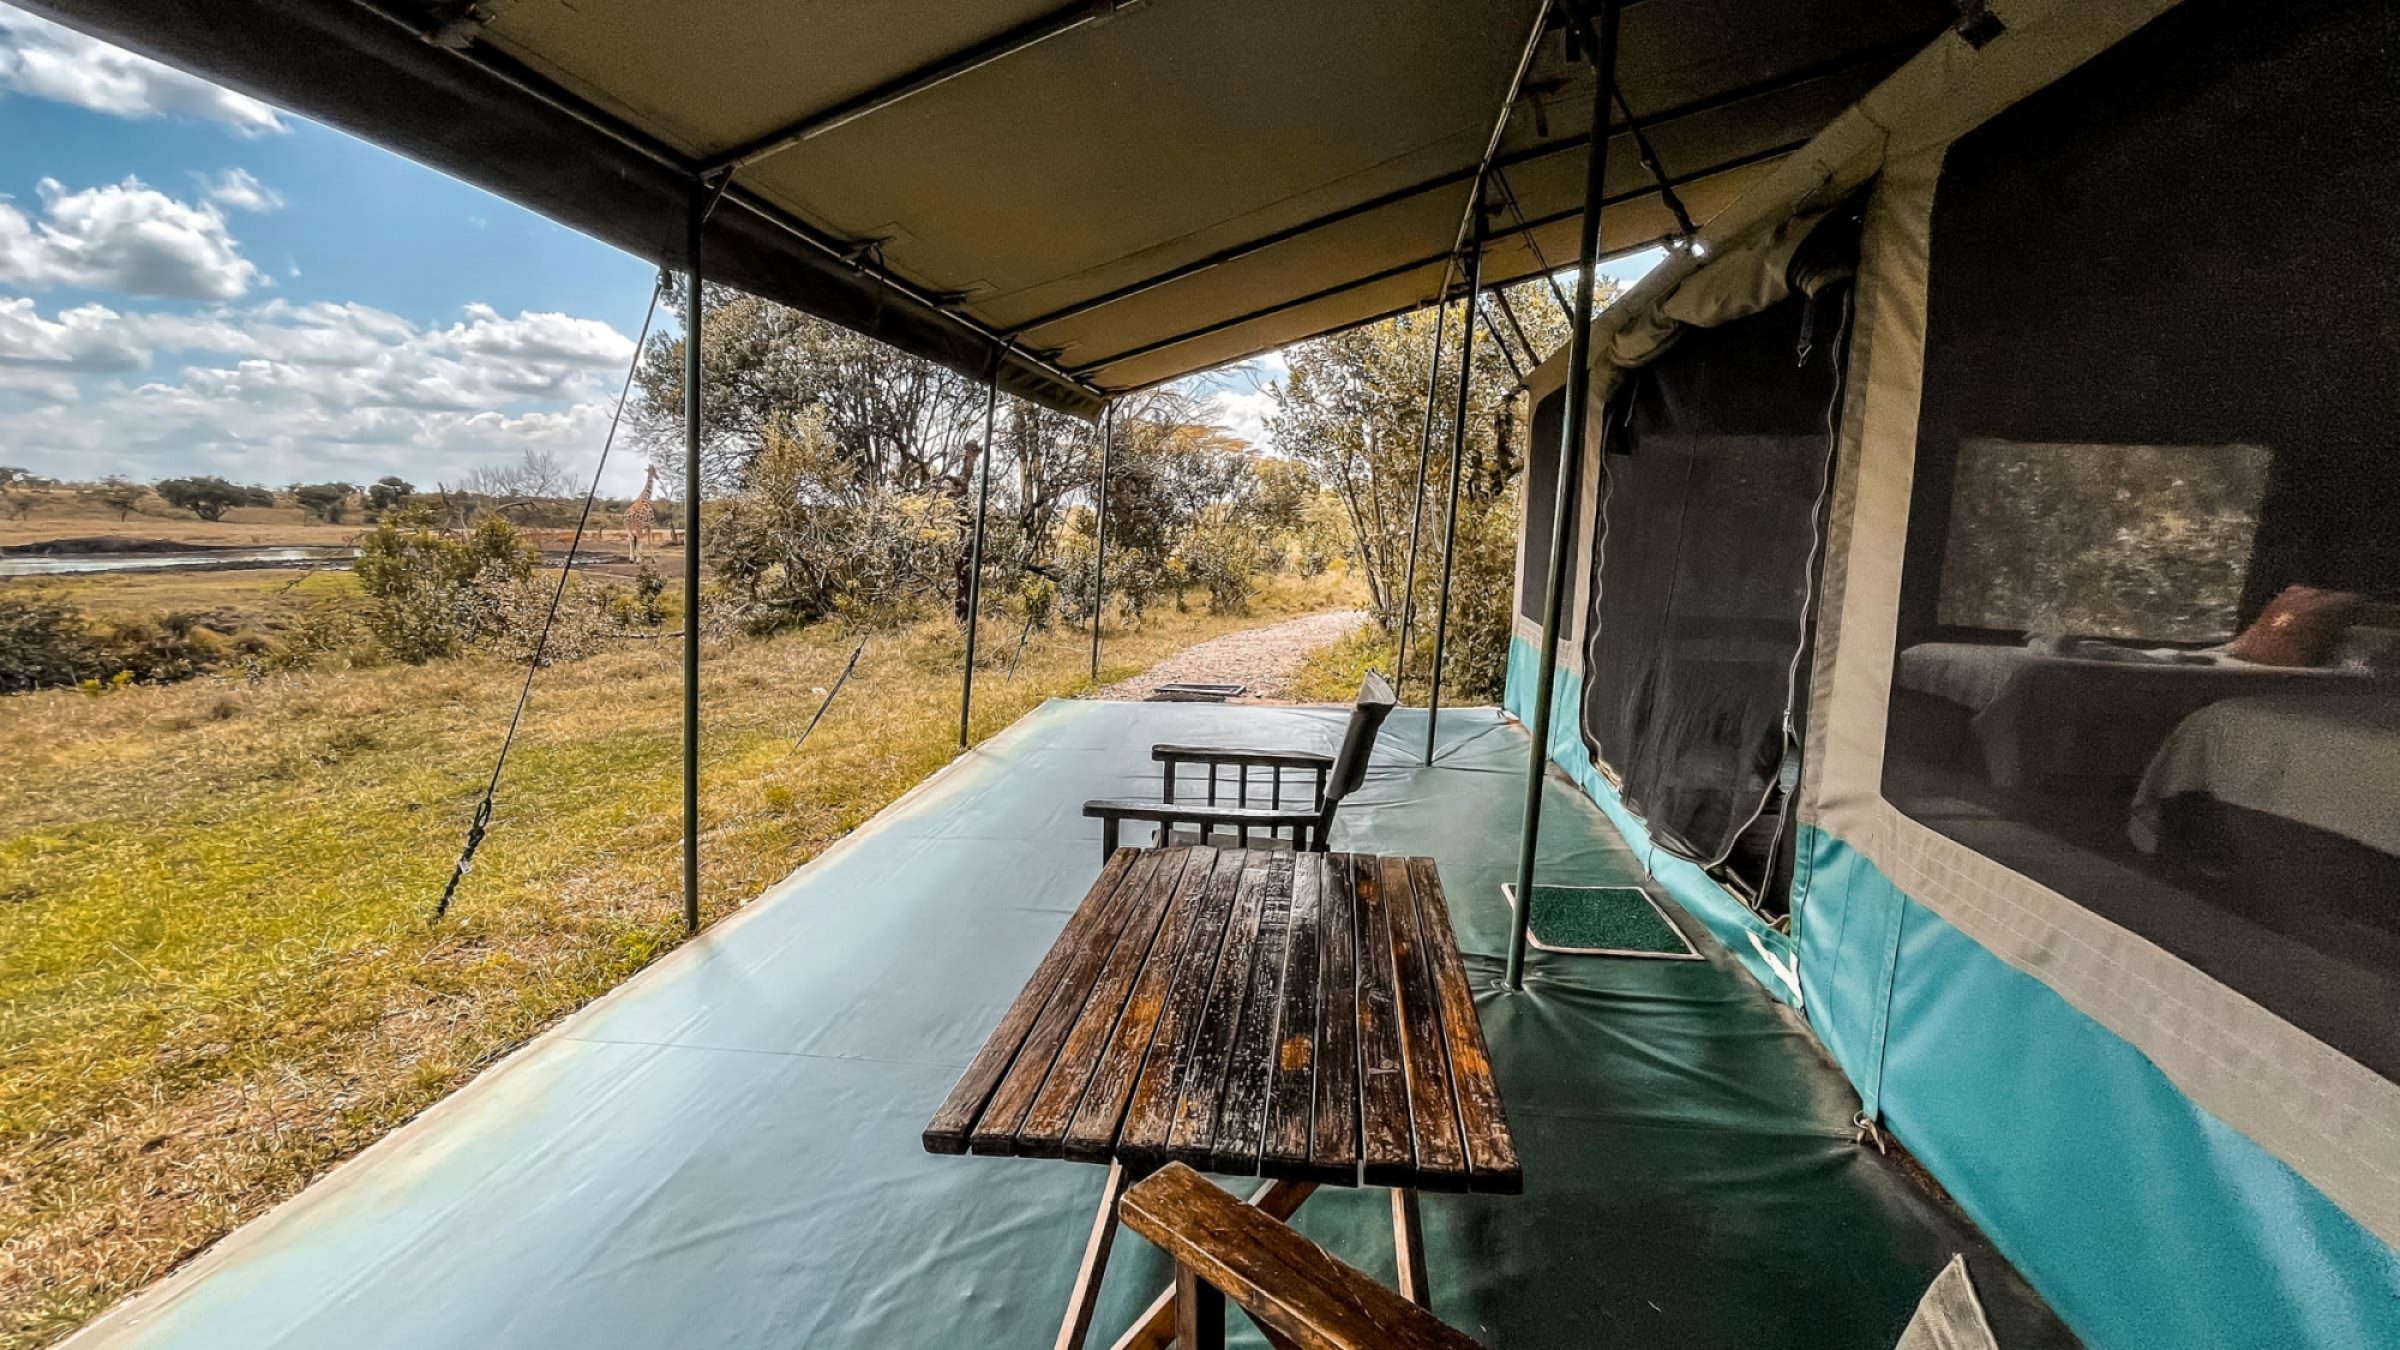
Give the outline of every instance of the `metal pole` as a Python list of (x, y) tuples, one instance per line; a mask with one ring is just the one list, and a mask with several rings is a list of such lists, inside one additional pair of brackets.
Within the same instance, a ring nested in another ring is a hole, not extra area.
[[(1557, 635), (1562, 615), (1575, 521), (1579, 465), (1588, 422), (1592, 323), (1607, 147), (1606, 137), (1595, 137), (1587, 158), (1585, 203), (1579, 229), (1578, 284), (1565, 391), (1564, 425), (1559, 456), (1531, 738), (1506, 981), (1510, 990), (1521, 990), (1553, 706)], [(1599, 31), (1595, 56), (1594, 127), (1606, 127), (1613, 98), (1621, 0), (1600, 0)]]
[(684, 516), (683, 780), (682, 785), (684, 919), (688, 933), (697, 931), (700, 919), (699, 851), (700, 629), (701, 552), (700, 507), (701, 502), (703, 265), (702, 234), (713, 193), (701, 182), (693, 182), (688, 199), (684, 373), (685, 455)]
[(1465, 437), (1470, 399), (1475, 328), (1472, 321), (1480, 298), (1481, 265), (1485, 234), (1479, 193), (1476, 228), (1468, 257), (1467, 274), (1467, 322), (1463, 324), (1456, 408), (1453, 420), (1446, 521), (1440, 577), (1436, 632), (1429, 679), (1427, 735), (1423, 763), (1431, 765), (1436, 743), (1448, 619), (1452, 586)]
[(1455, 258), (1445, 265), (1441, 288), (1436, 297), (1437, 322), (1433, 340), (1433, 351), (1421, 422), (1420, 459), (1416, 474), (1410, 521), (1410, 536), (1401, 597), (1397, 650), (1394, 663), (1394, 689), (1404, 688), (1413, 616), (1413, 587), (1418, 555), (1425, 483), (1431, 450), (1432, 422), (1439, 382), (1447, 313), (1447, 292)]
[(1002, 349), (996, 347), (993, 356), (983, 443), (978, 459), (979, 492), (971, 542), (966, 611), (965, 669), (963, 674), (959, 742), (962, 751), (968, 747), (980, 601), (981, 564), (993, 460), (996, 454), (994, 439), (997, 398), (997, 379)]
[(1109, 478), (1113, 453), (1113, 424), (1114, 404), (1113, 400), (1104, 405), (1101, 425), (1103, 457), (1100, 473), (1094, 526), (1095, 534), (1095, 559), (1091, 646), (1091, 676), (1097, 683), (1100, 669), (1102, 611), (1105, 607), (1105, 584), (1106, 511), (1108, 504)]

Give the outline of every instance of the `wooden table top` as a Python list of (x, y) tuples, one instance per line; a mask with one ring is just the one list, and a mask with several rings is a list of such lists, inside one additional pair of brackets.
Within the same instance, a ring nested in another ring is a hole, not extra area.
[(1431, 858), (1210, 848), (1119, 849), (922, 1135), (928, 1151), (1064, 1158), (1148, 1168), (1177, 1160), (1207, 1172), (1429, 1190), (1518, 1192), (1522, 1176), (1435, 867)]

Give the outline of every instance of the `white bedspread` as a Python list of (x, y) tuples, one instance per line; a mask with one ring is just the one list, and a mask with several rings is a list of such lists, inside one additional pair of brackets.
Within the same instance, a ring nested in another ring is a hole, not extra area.
[(2184, 718), (2153, 759), (2134, 800), (2129, 835), (2145, 853), (2158, 848), (2161, 802), (2183, 793), (2203, 793), (2221, 802), (2302, 823), (2400, 856), (2400, 697), (2384, 694), (2290, 694), (2226, 699)]

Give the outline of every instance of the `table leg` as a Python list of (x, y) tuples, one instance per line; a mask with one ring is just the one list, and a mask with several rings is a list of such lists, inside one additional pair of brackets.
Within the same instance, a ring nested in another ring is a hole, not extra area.
[(1111, 1163), (1100, 1204), (1055, 1345), (1055, 1350), (1081, 1350), (1088, 1336), (1117, 1227), (1117, 1207), (1124, 1193), (1137, 1178), (1120, 1160)]
[(1431, 1308), (1431, 1298), (1426, 1266), (1418, 1194), (1414, 1189), (1394, 1188), (1391, 1192), (1394, 1237), (1399, 1293), (1420, 1307)]
[[(1111, 1350), (1162, 1350), (1175, 1343), (1177, 1298), (1175, 1289), (1170, 1287), (1157, 1298), (1115, 1344)], [(1249, 1203), (1279, 1221), (1288, 1221), (1316, 1188), (1316, 1183), (1278, 1179), (1267, 1182), (1251, 1198)]]

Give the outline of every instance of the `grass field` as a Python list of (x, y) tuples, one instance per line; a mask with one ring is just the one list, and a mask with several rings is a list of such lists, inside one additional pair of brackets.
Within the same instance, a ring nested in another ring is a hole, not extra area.
[[(93, 696), (66, 690), (0, 699), (0, 1110), (0, 1347), (21, 1350), (52, 1341), (435, 1101), (538, 1029), (620, 981), (679, 942), (678, 643), (625, 640), (586, 660), (544, 672), (504, 782), (494, 829), (449, 918), (429, 920), (498, 746), (520, 671), (489, 659), (284, 676), (255, 684), (212, 679)], [(702, 812), (704, 916), (719, 918), (862, 821), (953, 755), (961, 638), (939, 621), (870, 642), (853, 682), (803, 751), (792, 741), (848, 656), (852, 638), (826, 629), (707, 648)], [(973, 733), (988, 737), (1044, 698), (1089, 689), (1086, 635), (1066, 630), (1036, 637), (1009, 678), (1017, 632), (986, 628)], [(1235, 629), (1356, 603), (1339, 579), (1275, 582), (1243, 619), (1161, 609), (1141, 631), (1111, 634), (1102, 681), (1125, 677), (1182, 647)], [(227, 595), (291, 578), (222, 574), (131, 580)]]

